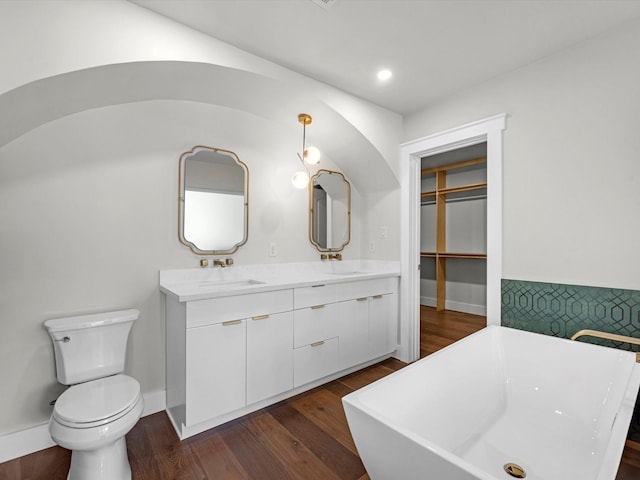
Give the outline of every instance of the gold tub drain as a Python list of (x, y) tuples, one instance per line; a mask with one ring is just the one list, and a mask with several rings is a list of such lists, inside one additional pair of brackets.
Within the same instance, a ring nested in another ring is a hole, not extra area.
[(520, 466), (514, 463), (508, 463), (503, 466), (505, 472), (509, 475), (515, 478), (525, 478), (526, 474), (523, 468)]

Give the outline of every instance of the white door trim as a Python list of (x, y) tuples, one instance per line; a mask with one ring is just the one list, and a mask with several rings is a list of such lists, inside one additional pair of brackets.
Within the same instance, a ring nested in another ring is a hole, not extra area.
[(500, 325), (500, 286), (502, 271), (502, 170), (503, 154), (502, 141), (503, 131), (506, 127), (506, 114), (500, 114), (491, 117), (405, 143), (400, 146), (401, 220), (401, 272), (400, 301), (400, 346), (396, 356), (405, 363), (417, 360), (420, 354), (419, 290), (420, 238), (420, 159), (425, 156), (444, 152), (487, 141), (487, 320), (487, 324)]

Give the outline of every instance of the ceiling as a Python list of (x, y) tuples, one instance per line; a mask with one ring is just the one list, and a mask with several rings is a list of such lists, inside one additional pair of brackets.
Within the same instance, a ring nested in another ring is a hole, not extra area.
[[(640, 0), (327, 0), (129, 0), (225, 42), (403, 115), (409, 115), (425, 108), (442, 98), (528, 64), (640, 17)], [(393, 77), (384, 84), (374, 76), (382, 66), (393, 70)]]

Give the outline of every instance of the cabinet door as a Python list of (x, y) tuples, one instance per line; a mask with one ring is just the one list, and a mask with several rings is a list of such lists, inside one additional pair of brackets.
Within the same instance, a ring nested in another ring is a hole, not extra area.
[(187, 329), (186, 340), (186, 353), (187, 357), (186, 372), (186, 421), (187, 427), (246, 406), (246, 320), (239, 320), (201, 327)]
[(389, 353), (397, 348), (397, 299), (396, 294), (389, 294), (385, 295), (377, 295), (370, 297), (369, 304), (369, 357), (374, 358)]
[(254, 317), (247, 320), (247, 404), (251, 404), (289, 390), (293, 388), (293, 311), (277, 314)]
[(347, 368), (369, 360), (371, 356), (369, 352), (368, 319), (368, 313), (369, 309), (367, 296), (338, 304), (340, 308), (339, 339), (339, 347), (340, 369)]

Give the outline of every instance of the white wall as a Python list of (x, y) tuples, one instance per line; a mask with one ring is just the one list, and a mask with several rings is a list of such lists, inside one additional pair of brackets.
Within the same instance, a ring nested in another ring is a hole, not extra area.
[[(49, 403), (61, 390), (55, 379), (51, 342), (41, 324), (45, 319), (74, 314), (129, 307), (139, 308), (143, 314), (132, 330), (127, 371), (140, 381), (144, 392), (164, 389), (164, 330), (161, 295), (158, 290), (158, 269), (197, 267), (199, 259), (177, 241), (178, 155), (196, 144), (207, 143), (235, 151), (251, 172), (249, 241), (234, 256), (236, 264), (313, 261), (320, 258), (307, 239), (308, 192), (291, 187), (289, 178), (298, 166), (290, 153), (294, 142), (267, 121), (237, 111), (209, 105), (169, 101), (154, 101), (95, 109), (58, 120), (30, 132), (0, 150), (0, 232), (2, 259), (0, 282), (3, 334), (0, 338), (0, 374), (4, 387), (0, 402), (2, 433), (45, 421), (50, 413)], [(361, 200), (355, 191), (353, 241), (345, 250), (345, 258), (359, 258)], [(268, 258), (268, 243), (277, 243), (279, 256)], [(254, 133), (247, 139), (245, 128)]]
[(370, 192), (363, 192), (363, 203), (366, 207), (362, 211), (362, 233), (360, 249), (363, 258), (383, 260), (398, 260), (400, 249), (400, 190), (396, 189)]
[(403, 137), (407, 141), (503, 112), (509, 115), (504, 136), (503, 278), (635, 289), (640, 290), (640, 251), (638, 247), (640, 200), (640, 133), (640, 97), (637, 93), (640, 82), (640, 24), (637, 20), (614, 32), (599, 36), (569, 49), (442, 101), (423, 112), (405, 119)]
[[(140, 381), (144, 393), (164, 389), (164, 332), (162, 299), (158, 291), (158, 270), (197, 267), (199, 259), (177, 240), (178, 157), (199, 143), (232, 150), (247, 164), (250, 174), (249, 240), (234, 256), (236, 264), (319, 261), (319, 255), (308, 240), (308, 192), (291, 187), (290, 178), (300, 166), (296, 156), (302, 135), (295, 116), (309, 106), (320, 113), (308, 135), (336, 139), (324, 152), (321, 168), (342, 171), (352, 183), (352, 240), (343, 253), (346, 259), (359, 259), (371, 211), (391, 229), (397, 213), (373, 191), (397, 183), (392, 170), (397, 167), (400, 120), (399, 116), (233, 48), (126, 2), (64, 0), (57, 2), (0, 2), (0, 56), (6, 73), (0, 81), (0, 127), (21, 124), (0, 142), (0, 315), (3, 328), (0, 337), (0, 435), (45, 422), (50, 414), (49, 402), (63, 389), (56, 382), (51, 342), (41, 325), (47, 318), (136, 306), (142, 313), (130, 336), (126, 371)], [(398, 260), (399, 242), (391, 239), (388, 247), (366, 258)], [(178, 60), (172, 64), (152, 64), (145, 77), (123, 75), (155, 60)], [(186, 74), (202, 70), (208, 77), (184, 79), (189, 89), (180, 84), (182, 61)], [(175, 73), (170, 83), (162, 74), (146, 84), (139, 81), (155, 72)], [(148, 102), (136, 97), (146, 87), (153, 94)], [(277, 243), (278, 257), (268, 257), (270, 241)], [(386, 172), (374, 187), (370, 174), (375, 171)]]

